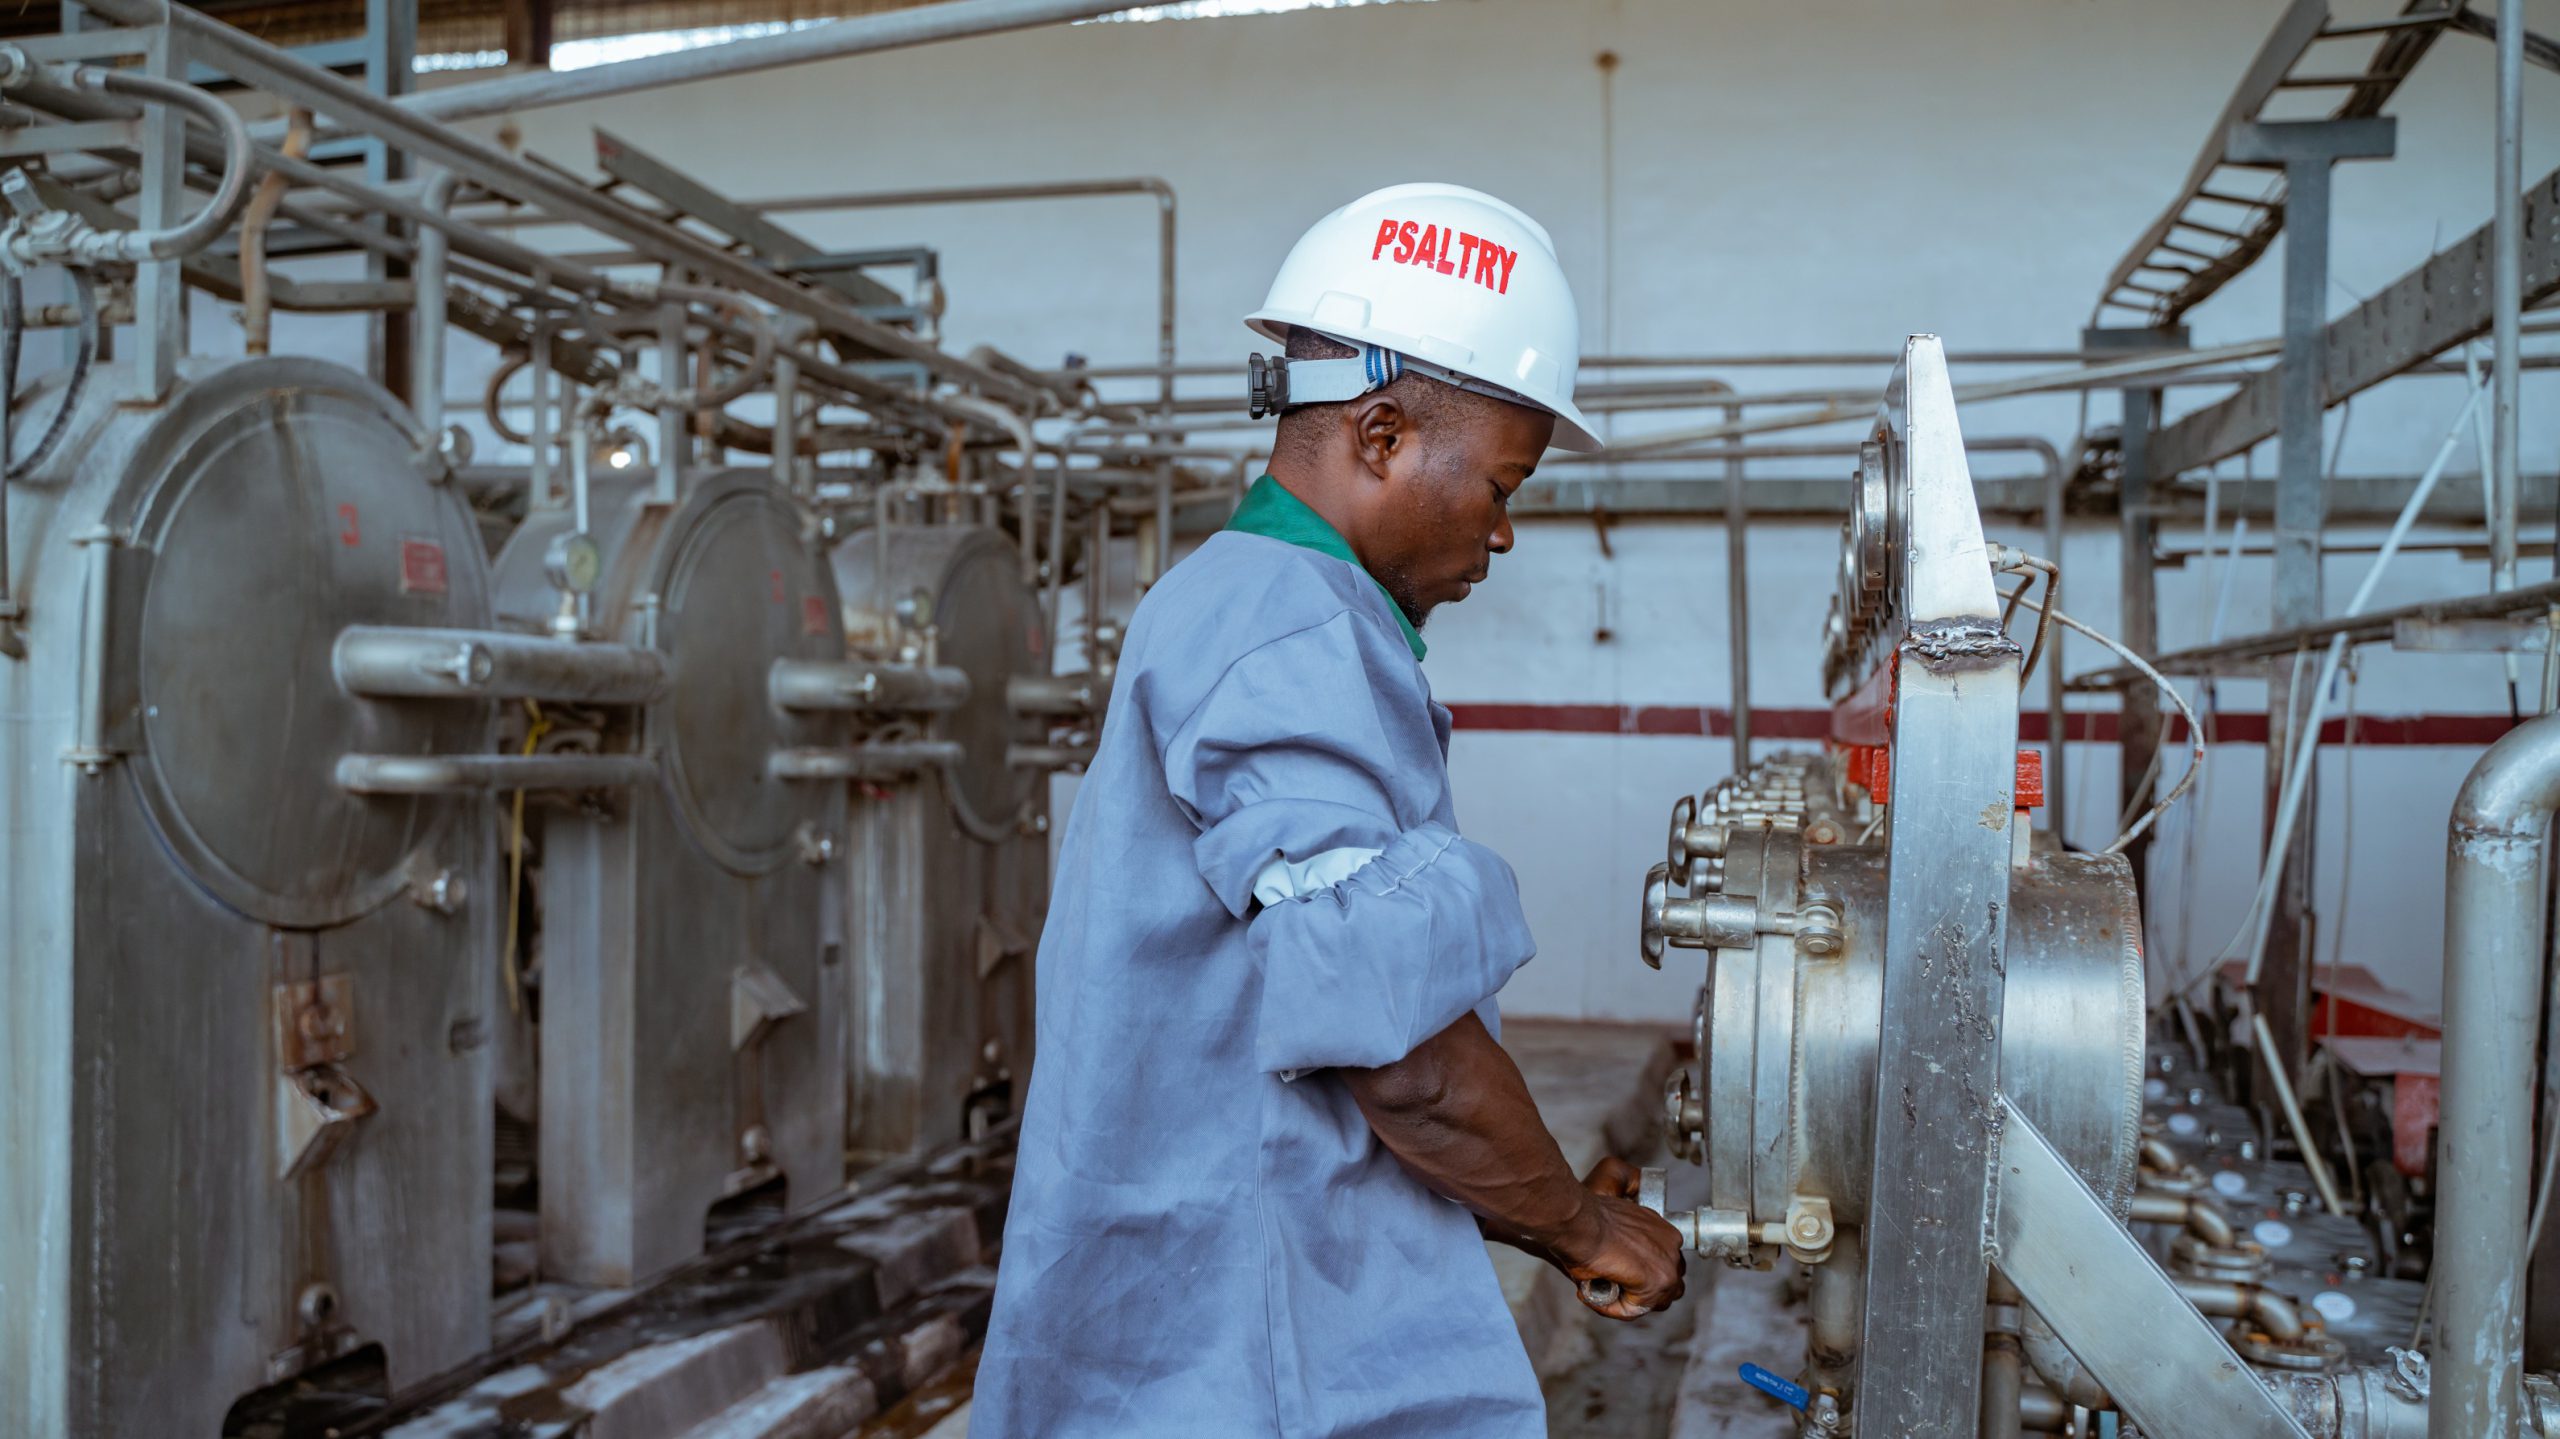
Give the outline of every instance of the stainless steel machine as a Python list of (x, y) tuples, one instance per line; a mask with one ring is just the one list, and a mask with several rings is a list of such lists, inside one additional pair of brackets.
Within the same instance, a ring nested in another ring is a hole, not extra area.
[[(0, 46), (12, 165), (0, 170), (0, 381), (48, 327), (71, 352), (0, 414), (0, 896), (12, 957), (1, 970), (0, 1433), (106, 1439), (259, 1432), (300, 1393), (374, 1414), (703, 1251), (707, 1226), (841, 1198), (850, 1154), (906, 1154), (995, 1125), (1029, 1063), (1031, 964), (1046, 897), (1046, 776), (1082, 751), (1049, 740), (1093, 709), (1084, 680), (1050, 677), (1049, 627), (1078, 542), (1109, 542), (1115, 472), (1042, 443), (1031, 420), (1095, 403), (1002, 356), (956, 358), (930, 340), (931, 305), (901, 304), (855, 260), (794, 271), (754, 244), (705, 241), (706, 224), (771, 242), (770, 227), (624, 146), (613, 160), (690, 218), (563, 178), (181, 6), (103, 0), (75, 32)], [(516, 464), (476, 467), (442, 413), (448, 328), (481, 336), (534, 385)], [(342, 315), (371, 334), (380, 378), (270, 351), (277, 312)], [(625, 246), (657, 279), (538, 251), (464, 213), (490, 204)], [(540, 1136), (529, 1154), (497, 1141), (496, 1053), (538, 1035), (512, 1111)], [(303, 158), (320, 126), (406, 158), (413, 180)], [(243, 357), (197, 354), (190, 292), (238, 304)], [(185, 78), (200, 67), (267, 95), (289, 119), (262, 130)], [(940, 498), (930, 516), (892, 503), (925, 478)]]
[[(2138, 909), (2120, 856), (2064, 853), (2030, 828), (2041, 772), (2016, 746), (2021, 647), (2005, 632), (1995, 574), (2042, 564), (1985, 542), (1938, 340), (1914, 336), (1863, 451), (1825, 652), (1833, 731), (1823, 755), (1772, 759), (1674, 808), (1667, 858), (1647, 878), (1643, 925), (1646, 959), (1659, 965), (1668, 946), (1709, 951), (1696, 1028), (1698, 1067), (1674, 1078), (1667, 1105), (1675, 1150), (1708, 1166), (1709, 1205), (1670, 1216), (1698, 1252), (1756, 1265), (1786, 1253), (1811, 1270), (1812, 1346), (1804, 1376), (1804, 1432), (1960, 1437), (2060, 1428), (2082, 1412), (2110, 1411), (2150, 1435), (2281, 1436), (2341, 1432), (2298, 1417), (2340, 1404), (2339, 1354), (2316, 1318), (2230, 1264), (2244, 1253), (2220, 1209), (2142, 1187), (2145, 1010)], [(2195, 1229), (2203, 1238), (2174, 1278), (2127, 1227), (2136, 1217)], [(2299, 1375), (2276, 1393), (2244, 1359)]]
[(593, 678), (584, 665), (528, 666), (490, 619), (489, 583), (474, 522), (434, 446), (406, 409), (364, 377), (311, 360), (271, 359), (189, 369), (158, 402), (138, 402), (130, 368), (76, 383), (58, 444), (8, 490), (23, 657), (0, 667), (0, 737), (12, 823), (0, 827), (0, 907), (12, 931), (0, 1065), (14, 1097), (0, 1178), (0, 1426), (25, 1434), (215, 1433), (232, 1397), (358, 1348), (380, 1345), (393, 1384), (416, 1383), (487, 1346), (490, 1320), (485, 1270), (416, 1256), (483, 1253), (490, 1224), (488, 1054), (497, 971), (499, 855), (486, 783), (417, 783), (418, 770), (485, 760), (495, 698), (575, 692)]
[(591, 536), (567, 507), (536, 510), (499, 555), (495, 568), (500, 620), (527, 632), (610, 639), (660, 655), (670, 682), (645, 704), (600, 707), (582, 743), (647, 766), (635, 783), (586, 804), (543, 811), (540, 883), (541, 1256), (545, 1274), (586, 1284), (631, 1285), (701, 1251), (708, 1212), (721, 1201), (778, 1184), (789, 1208), (841, 1188), (846, 935), (831, 871), (844, 846), (841, 787), (805, 772), (843, 730), (827, 687), (846, 682), (835, 590), (807, 512), (762, 471), (696, 477), (670, 505), (652, 480), (596, 481)]
[(848, 908), (856, 918), (850, 1141), (857, 1154), (894, 1155), (967, 1136), (1011, 1112), (1032, 1058), (1032, 961), (1048, 896), (1047, 741), (1050, 716), (1083, 702), (1080, 678), (1052, 680), (1048, 628), (1013, 547), (996, 531), (972, 525), (887, 524), (855, 531), (832, 551), (853, 656), (867, 665), (919, 667), (952, 677), (946, 703), (901, 713), (884, 708), (870, 714), (865, 747), (915, 757), (904, 777), (885, 766), (852, 786), (853, 860), (846, 873)]

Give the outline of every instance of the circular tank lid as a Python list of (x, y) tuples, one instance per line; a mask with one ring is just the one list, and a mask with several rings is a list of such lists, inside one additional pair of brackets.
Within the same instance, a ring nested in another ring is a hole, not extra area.
[(672, 685), (652, 716), (668, 765), (671, 792), (694, 837), (724, 866), (747, 874), (767, 871), (797, 855), (800, 827), (824, 809), (823, 786), (772, 777), (770, 757), (779, 748), (840, 744), (839, 728), (823, 716), (798, 717), (779, 710), (770, 699), (770, 671), (779, 658), (839, 659), (844, 654), (834, 586), (824, 560), (804, 537), (802, 514), (790, 497), (760, 478), (740, 475), (703, 480), (667, 533), (661, 548), (659, 646), (669, 657)]
[(429, 847), (461, 801), (431, 797), (363, 797), (342, 792), (333, 774), (340, 755), (475, 752), (489, 743), (488, 707), (478, 702), (380, 702), (349, 697), (336, 686), (330, 659), (337, 636), (350, 625), (481, 627), (487, 623), (486, 567), (474, 522), (459, 492), (426, 479), (414, 424), (387, 394), (356, 374), (311, 361), (261, 361), (226, 369), (181, 391), (141, 444), (126, 479), (143, 578), (138, 608), (121, 587), (114, 601), (143, 742), (132, 758), (141, 797), (174, 854), (217, 899), (259, 920), (284, 927), (332, 926), (367, 912), (407, 885), (413, 855)]

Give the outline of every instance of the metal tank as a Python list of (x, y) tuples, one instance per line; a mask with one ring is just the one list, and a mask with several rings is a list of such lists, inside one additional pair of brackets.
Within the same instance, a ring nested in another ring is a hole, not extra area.
[[(2334, 1347), (2292, 1300), (2243, 1277), (2164, 1272), (2126, 1224), (2173, 1217), (2224, 1247), (2234, 1240), (2220, 1210), (2140, 1190), (2145, 999), (2133, 878), (2121, 856), (2068, 854), (2030, 828), (2042, 781), (2037, 755), (2016, 750), (2022, 648), (2006, 634), (1994, 573), (2055, 573), (2050, 563), (1985, 542), (1940, 342), (1913, 336), (1863, 446), (1822, 663), (1833, 714), (1823, 755), (1776, 757), (1675, 806), (1666, 857), (1646, 877), (1642, 923), (1645, 959), (1659, 966), (1669, 945), (1710, 951), (1697, 1012), (1698, 1068), (1675, 1078), (1666, 1098), (1674, 1150), (1707, 1166), (1708, 1204), (1668, 1215), (1693, 1250), (1752, 1265), (1786, 1253), (1810, 1267), (1810, 1345), (1800, 1402), (1804, 1432), (1946, 1439), (2013, 1433), (2060, 1402), (2118, 1411), (2148, 1433), (2301, 1439), (2305, 1431), (2249, 1366), (2334, 1361)], [(1661, 1208), (1663, 1180), (1648, 1173), (1642, 1198)]]
[[(1670, 897), (1666, 863), (1649, 876), (1643, 925), (1649, 961), (1659, 964), (1663, 942), (1721, 944), (1696, 1008), (1697, 1068), (1674, 1073), (1665, 1098), (1674, 1151), (1708, 1167), (1711, 1207), (1700, 1223), (1733, 1239), (1729, 1258), (1765, 1259), (1774, 1244), (1819, 1255), (1834, 1228), (1867, 1221), (1883, 1006), (1886, 853), (1881, 845), (1843, 843), (1855, 798), (1842, 785), (1835, 760), (1781, 755), (1711, 792), (1703, 825), (1686, 798), (1673, 822), (1672, 849), (1684, 868), (1712, 859), (1714, 870), (1694, 875), (1689, 899)], [(2139, 916), (2130, 874), (2121, 857), (2038, 852), (2011, 877), (2004, 993), (1997, 1022), (2004, 1089), (2119, 1215), (2131, 1193), (2140, 1131), (2144, 1015)]]
[(485, 795), (366, 795), (342, 782), (348, 757), (479, 753), (488, 746), (491, 706), (468, 694), (365, 696), (333, 660), (349, 632), (474, 634), (488, 626), (487, 574), (471, 514), (411, 416), (360, 375), (307, 359), (192, 366), (164, 403), (134, 407), (128, 376), (98, 376), (48, 462), (7, 489), (12, 572), (24, 587), (27, 655), (0, 663), (0, 906), (11, 940), (0, 978), (0, 1155), (0, 1431), (91, 1436), (216, 1434), (234, 1398), (364, 1345), (379, 1345), (395, 1389), (467, 1360), (489, 1342), (489, 1033), (496, 960), (498, 858)]
[(599, 475), (588, 503), (595, 532), (581, 535), (571, 510), (537, 509), (509, 541), (494, 566), (501, 623), (531, 632), (580, 632), (656, 653), (667, 671), (666, 693), (643, 704), (554, 709), (545, 720), (586, 734), (592, 748), (648, 767), (641, 782), (539, 816), (539, 874), (540, 1264), (546, 1276), (581, 1283), (628, 1286), (701, 1253), (714, 1206), (779, 1184), (788, 1208), (819, 1201), (841, 1189), (846, 938), (836, 871), (844, 849), (842, 786), (801, 775), (805, 758), (832, 752), (842, 717), (792, 687), (844, 679), (835, 589), (806, 509), (759, 470), (706, 475), (669, 502), (652, 483)]
[(1089, 706), (1081, 677), (1050, 677), (1050, 645), (1038, 598), (1022, 577), (1020, 557), (999, 532), (975, 526), (887, 525), (857, 531), (835, 547), (832, 559), (853, 655), (863, 663), (937, 672), (959, 682), (942, 701), (867, 714), (864, 747), (915, 758), (855, 780), (853, 795), (853, 858), (845, 879), (855, 930), (850, 1142), (857, 1155), (893, 1156), (963, 1137), (1010, 1113), (1031, 1061), (1034, 956), (1045, 914), (1048, 882), (1046, 718)]

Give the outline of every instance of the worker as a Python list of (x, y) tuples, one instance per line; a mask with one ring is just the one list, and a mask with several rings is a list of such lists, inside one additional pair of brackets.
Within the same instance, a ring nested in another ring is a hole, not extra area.
[(1599, 1312), (1630, 1319), (1677, 1299), (1684, 1272), (1676, 1230), (1633, 1200), (1634, 1170), (1611, 1158), (1578, 1183), (1499, 1040), (1495, 995), (1534, 949), (1511, 868), (1458, 831), (1446, 761), (1451, 713), (1430, 698), (1421, 632), (1435, 606), (1464, 599), (1514, 541), (1506, 506), (1549, 448), (1599, 448), (1571, 399), (1579, 353), (1576, 309), (1546, 231), (1508, 203), (1451, 184), (1380, 189), (1323, 218), (1295, 245), (1250, 326), (1286, 351), (1252, 368), (1257, 402), (1282, 411), (1269, 466), (1222, 531), (1166, 574), (1134, 612), (1098, 746), (1065, 831), (1037, 972), (1038, 1034), (994, 1303), (971, 1416), (972, 1439), (1252, 1439), (1252, 1435), (1494, 1439), (1545, 1434), (1545, 1404), (1482, 1241), (1489, 1236), (1619, 1292)]

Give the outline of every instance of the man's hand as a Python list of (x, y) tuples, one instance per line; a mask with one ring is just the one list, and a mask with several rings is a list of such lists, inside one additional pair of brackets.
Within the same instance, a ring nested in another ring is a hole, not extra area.
[(1636, 1202), (1640, 1170), (1615, 1157), (1603, 1157), (1582, 1182), (1591, 1198), (1583, 1216), (1549, 1246), (1548, 1259), (1574, 1281), (1606, 1280), (1618, 1287), (1613, 1302), (1590, 1305), (1596, 1312), (1619, 1320), (1631, 1320), (1666, 1307), (1684, 1294), (1685, 1263), (1679, 1233), (1667, 1220)]
[(1472, 1013), (1418, 1047), (1403, 1060), (1372, 1070), (1338, 1070), (1377, 1136), (1426, 1186), (1476, 1212), (1485, 1235), (1537, 1255), (1575, 1279), (1606, 1279), (1622, 1286), (1619, 1298), (1597, 1312), (1629, 1320), (1680, 1297), (1682, 1268), (1678, 1235), (1668, 1222), (1633, 1202), (1639, 1172), (1617, 1159), (1604, 1159), (1583, 1183), (1576, 1183), (1513, 1063)]

